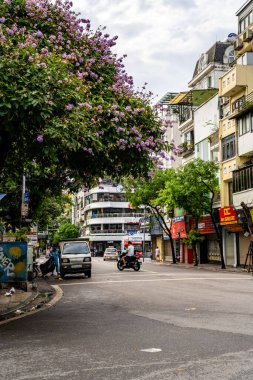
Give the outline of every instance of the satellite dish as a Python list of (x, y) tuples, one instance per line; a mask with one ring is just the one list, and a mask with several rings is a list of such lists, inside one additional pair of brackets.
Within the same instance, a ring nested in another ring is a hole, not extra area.
[(229, 41), (233, 41), (237, 38), (237, 34), (235, 33), (229, 33), (227, 37), (228, 42)]

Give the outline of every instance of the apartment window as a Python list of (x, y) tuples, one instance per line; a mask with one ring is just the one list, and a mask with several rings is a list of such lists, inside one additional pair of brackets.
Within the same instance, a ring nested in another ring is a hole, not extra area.
[(231, 50), (228, 55), (228, 63), (232, 63), (235, 59), (235, 51), (233, 50)]
[(209, 76), (207, 78), (207, 88), (211, 88), (212, 86), (212, 78), (213, 77)]
[(194, 142), (194, 131), (193, 130), (189, 131), (190, 132), (184, 134), (184, 142), (191, 144), (195, 143)]
[(234, 102), (232, 104), (232, 112), (235, 112), (236, 110), (240, 110), (242, 107), (243, 102), (245, 102), (245, 96), (243, 96), (241, 97)]
[(239, 134), (239, 136), (243, 135), (249, 132), (250, 130), (250, 123), (252, 118), (251, 115), (247, 115), (238, 120)]
[(234, 133), (222, 139), (222, 157), (223, 161), (233, 158), (235, 155), (235, 135)]
[(239, 33), (242, 33), (253, 21), (253, 13), (252, 11), (242, 19), (240, 20), (239, 25)]
[(253, 166), (249, 166), (233, 172), (233, 192), (235, 193), (247, 190), (253, 188)]
[(211, 161), (218, 162), (219, 160), (219, 149), (218, 147), (216, 148), (211, 150)]
[(233, 184), (234, 183), (230, 182), (228, 184), (228, 197), (229, 205), (233, 205)]

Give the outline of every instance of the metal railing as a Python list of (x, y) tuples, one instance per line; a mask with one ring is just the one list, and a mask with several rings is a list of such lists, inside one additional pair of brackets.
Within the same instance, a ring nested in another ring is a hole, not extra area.
[(252, 92), (246, 96), (242, 97), (240, 103), (239, 101), (233, 102), (236, 103), (234, 108), (232, 104), (232, 108), (233, 110), (231, 115), (230, 118), (236, 118), (246, 113), (250, 110), (253, 109), (253, 92)]
[(129, 217), (134, 218), (132, 217), (139, 218), (144, 216), (144, 214), (142, 213), (98, 213), (100, 214), (88, 215), (87, 214), (86, 219), (91, 219), (104, 218), (121, 217)]

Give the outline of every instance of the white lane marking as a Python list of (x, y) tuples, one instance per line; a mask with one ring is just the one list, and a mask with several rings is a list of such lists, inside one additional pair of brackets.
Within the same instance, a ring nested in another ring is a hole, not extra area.
[(159, 348), (149, 348), (147, 349), (141, 349), (140, 351), (146, 352), (153, 353), (161, 352), (163, 350)]
[(132, 280), (134, 279), (128, 280), (113, 280), (101, 281), (85, 282), (66, 283), (61, 283), (60, 286), (68, 286), (83, 285), (104, 284), (123, 283), (144, 282), (149, 282), (170, 281), (181, 281), (210, 280), (219, 280), (223, 281), (232, 280), (252, 280), (252, 278), (244, 278), (240, 277), (236, 278), (237, 277), (227, 278), (221, 277), (205, 278), (207, 277), (201, 278), (194, 278), (188, 277), (190, 278), (173, 278), (175, 279), (168, 278), (154, 279), (150, 279)]

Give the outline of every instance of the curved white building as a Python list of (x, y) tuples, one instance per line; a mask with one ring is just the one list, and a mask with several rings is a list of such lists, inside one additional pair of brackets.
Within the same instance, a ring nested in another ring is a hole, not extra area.
[[(127, 201), (121, 186), (111, 180), (101, 180), (98, 186), (86, 191), (80, 191), (75, 197), (75, 206), (73, 207), (72, 218), (73, 224), (81, 224), (81, 236), (89, 239), (91, 249), (100, 254), (104, 251), (106, 247), (113, 245), (120, 251), (122, 239), (126, 234), (133, 235), (137, 234), (140, 228), (139, 223), (141, 218), (145, 217), (144, 210), (133, 210)], [(146, 243), (151, 237), (147, 235)]]

